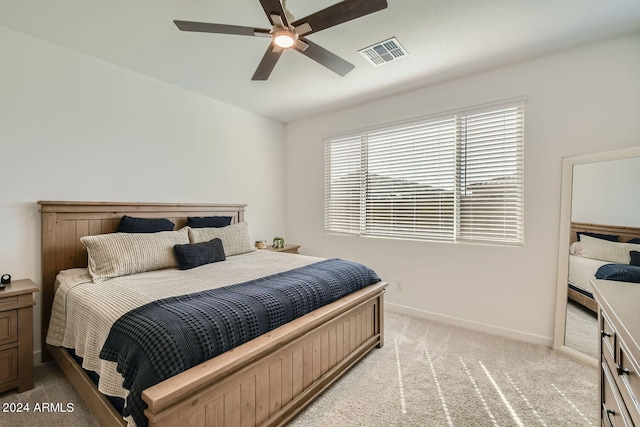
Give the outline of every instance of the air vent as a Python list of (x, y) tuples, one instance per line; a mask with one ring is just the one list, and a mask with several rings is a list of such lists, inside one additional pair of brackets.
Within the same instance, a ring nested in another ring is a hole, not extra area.
[(365, 48), (360, 50), (359, 53), (367, 59), (372, 65), (377, 66), (399, 59), (408, 55), (405, 49), (400, 44), (396, 38), (394, 37)]

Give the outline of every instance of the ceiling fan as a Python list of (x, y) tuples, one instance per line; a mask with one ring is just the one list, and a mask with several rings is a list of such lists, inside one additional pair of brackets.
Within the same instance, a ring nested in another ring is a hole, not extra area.
[(271, 38), (271, 42), (251, 80), (267, 80), (279, 58), (286, 49), (294, 49), (338, 74), (344, 76), (353, 69), (354, 65), (307, 39), (306, 36), (328, 28), (384, 9), (388, 6), (386, 0), (345, 0), (310, 15), (304, 18), (295, 20), (279, 0), (259, 0), (272, 26), (272, 29), (266, 29), (232, 25), (174, 20), (175, 25), (183, 31), (217, 33), (250, 36), (267, 37)]

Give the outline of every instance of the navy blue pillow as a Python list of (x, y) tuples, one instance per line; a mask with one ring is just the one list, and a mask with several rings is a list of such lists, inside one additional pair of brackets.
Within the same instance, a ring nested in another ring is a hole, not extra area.
[(618, 281), (627, 282), (640, 283), (640, 267), (638, 266), (623, 264), (605, 264), (598, 269), (595, 275), (595, 279), (600, 279)]
[(630, 251), (630, 265), (635, 266), (640, 266), (640, 252), (638, 251)]
[(209, 216), (205, 217), (187, 217), (187, 226), (194, 228), (219, 228), (227, 226), (231, 224), (233, 217), (229, 216)]
[(215, 238), (209, 241), (191, 244), (178, 244), (174, 246), (174, 250), (180, 269), (185, 270), (207, 264), (221, 261), (225, 261), (226, 257), (221, 239)]
[(585, 235), (591, 237), (610, 241), (617, 242), (620, 236), (616, 235), (611, 235), (603, 234), (588, 232), (576, 232), (577, 236), (577, 240), (580, 241), (580, 239), (581, 235)]
[(165, 218), (138, 218), (125, 215), (121, 219), (117, 231), (117, 232), (130, 233), (152, 233), (166, 231), (172, 231), (174, 228), (174, 223)]
[(634, 238), (630, 240), (626, 243), (640, 244), (640, 238)]

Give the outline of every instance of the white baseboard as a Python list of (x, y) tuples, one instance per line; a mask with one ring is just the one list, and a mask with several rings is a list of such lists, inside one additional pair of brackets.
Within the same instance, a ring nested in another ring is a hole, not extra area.
[(481, 332), (489, 333), (495, 335), (526, 342), (551, 348), (553, 343), (553, 338), (523, 332), (506, 328), (499, 327), (445, 315), (421, 310), (401, 305), (390, 303), (385, 300), (385, 309), (393, 312), (410, 315), (428, 320), (432, 320), (469, 329)]

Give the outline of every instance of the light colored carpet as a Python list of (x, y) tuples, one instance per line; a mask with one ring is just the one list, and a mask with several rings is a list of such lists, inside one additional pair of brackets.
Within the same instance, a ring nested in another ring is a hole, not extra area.
[(597, 315), (588, 309), (572, 301), (568, 301), (567, 306), (565, 338), (565, 345), (581, 352), (595, 358), (599, 358), (598, 349), (598, 340), (599, 342)]
[[(290, 427), (445, 426), (598, 426), (598, 378), (596, 369), (575, 362), (546, 348), (399, 314), (387, 312), (385, 319), (385, 347), (375, 350), (290, 423)], [(74, 403), (74, 413), (1, 413), (0, 426), (96, 426), (79, 398), (55, 365), (45, 364), (36, 368), (36, 389), (22, 394), (7, 392), (0, 394), (0, 403), (53, 402)]]
[(555, 426), (599, 426), (598, 377), (596, 369), (573, 361), (547, 348), (393, 313), (386, 313), (385, 348), (373, 352), (291, 423), (291, 427), (330, 426)]
[[(20, 394), (15, 391), (8, 391), (0, 394), (0, 427), (95, 427), (100, 427), (89, 412), (84, 404), (55, 362), (49, 362), (37, 365), (34, 370), (35, 388)], [(67, 404), (72, 404), (73, 412), (69, 411)], [(64, 408), (66, 412), (61, 412), (59, 408)], [(43, 408), (44, 404), (53, 404)], [(28, 411), (24, 408), (28, 404)], [(54, 410), (48, 409), (53, 406)]]

